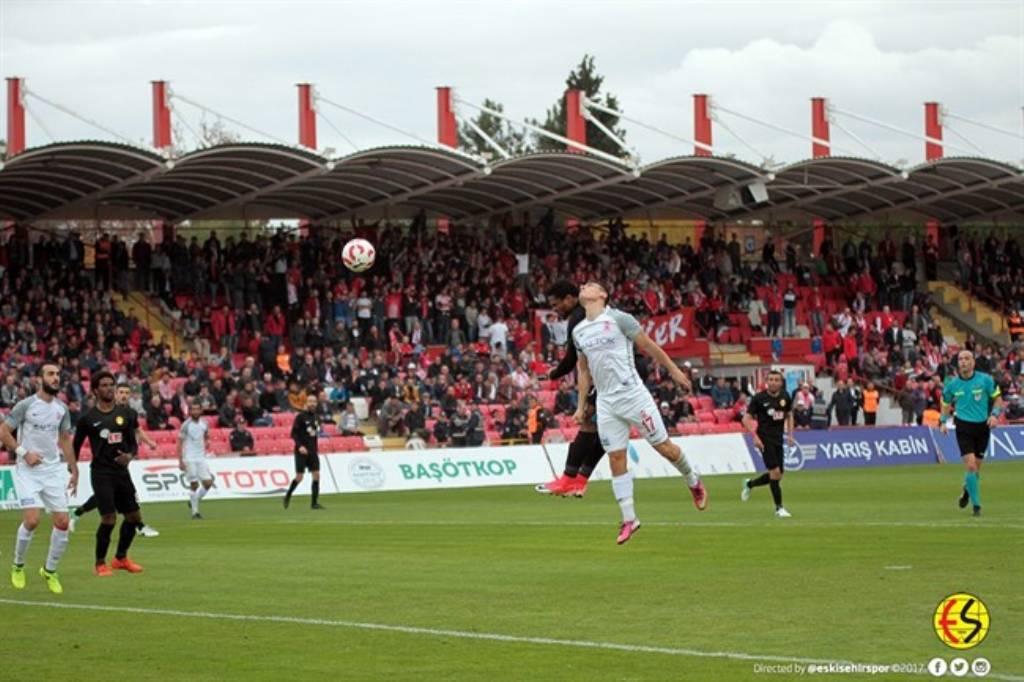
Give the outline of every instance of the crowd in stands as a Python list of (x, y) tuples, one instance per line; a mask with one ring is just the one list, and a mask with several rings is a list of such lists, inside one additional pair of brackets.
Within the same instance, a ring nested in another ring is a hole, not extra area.
[(954, 241), (954, 251), (956, 258), (956, 278), (960, 286), (986, 301), (1007, 312), (1024, 310), (1024, 255), (1016, 238), (1009, 234), (1003, 240), (993, 233), (982, 239), (974, 235), (958, 236)]
[[(913, 241), (825, 241), (819, 253), (804, 255), (795, 241), (786, 242), (780, 263), (769, 240), (757, 259), (744, 255), (737, 235), (709, 228), (697, 246), (629, 237), (621, 219), (596, 229), (559, 227), (549, 213), (528, 230), (507, 224), (478, 232), (427, 233), (422, 215), (409, 227), (356, 224), (349, 232), (312, 228), (303, 238), (287, 233), (168, 240), (154, 248), (143, 234), (131, 246), (114, 235), (96, 239), (94, 270), (84, 269), (85, 246), (80, 238), (49, 235), (33, 244), (22, 230), (0, 245), (3, 303), (0, 307), (0, 344), (4, 374), (0, 402), (6, 409), (30, 390), (28, 378), (41, 359), (60, 359), (65, 370), (66, 394), (76, 415), (87, 406), (89, 373), (106, 364), (134, 389), (132, 402), (152, 431), (170, 430), (185, 417), (191, 399), (226, 436), (240, 423), (254, 429), (277, 428), (315, 392), (332, 438), (362, 440), (352, 398), (367, 398), (379, 434), (442, 444), (477, 444), (489, 440), (536, 440), (552, 430), (571, 438), (576, 398), (572, 384), (548, 382), (544, 373), (561, 357), (566, 339), (564, 323), (553, 318), (534, 320), (534, 309), (545, 306), (544, 291), (557, 278), (600, 278), (613, 288), (613, 305), (643, 317), (693, 305), (701, 330), (714, 338), (740, 326), (750, 334), (793, 338), (805, 326), (825, 369), (895, 391), (908, 419), (922, 421), (949, 370), (951, 351), (928, 313), (928, 300), (916, 291), (919, 260), (928, 279), (936, 276), (937, 246), (929, 239), (919, 252)], [(696, 395), (684, 395), (651, 362), (638, 365), (668, 422), (684, 432), (701, 424), (737, 425), (750, 389), (738, 382), (701, 384)], [(155, 340), (138, 321), (119, 312), (108, 293), (134, 287), (154, 293), (177, 315), (191, 348), (174, 355), (165, 339)], [(1012, 238), (1004, 244), (971, 244), (971, 278), (1011, 299), (1022, 294), (1020, 252)], [(979, 368), (992, 368), (1010, 396), (1021, 392), (1020, 362), (1014, 349), (1007, 354), (980, 347)], [(367, 237), (377, 245), (378, 263), (368, 274), (356, 275), (341, 266), (340, 249), (351, 236)], [(838, 424), (866, 410), (860, 382), (829, 404)], [(815, 400), (809, 387), (798, 400), (808, 424)]]

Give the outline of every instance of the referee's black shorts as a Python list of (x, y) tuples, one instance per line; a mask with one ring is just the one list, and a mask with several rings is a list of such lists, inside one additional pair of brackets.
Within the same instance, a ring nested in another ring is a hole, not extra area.
[(138, 502), (136, 489), (128, 472), (107, 474), (98, 473), (94, 469), (90, 477), (97, 507), (101, 515), (118, 514), (129, 514), (140, 509)]
[(762, 437), (764, 447), (761, 454), (765, 466), (768, 471), (777, 468), (784, 470), (784, 448), (782, 442), (774, 442), (766, 440)]
[(315, 472), (320, 472), (320, 460), (318, 454), (313, 454), (303, 455), (296, 451), (294, 455), (295, 473), (302, 473), (306, 471)]
[(984, 458), (990, 439), (990, 430), (987, 422), (971, 422), (955, 418), (955, 433), (959, 449), (962, 457), (968, 454), (973, 454), (979, 458)]

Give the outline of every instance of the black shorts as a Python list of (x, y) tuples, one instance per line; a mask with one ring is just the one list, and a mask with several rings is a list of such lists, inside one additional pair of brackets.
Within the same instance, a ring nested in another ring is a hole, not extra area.
[(582, 462), (589, 454), (597, 455), (598, 453), (604, 454), (604, 449), (597, 432), (579, 431), (569, 447), (573, 454), (577, 454)]
[(762, 440), (764, 447), (761, 454), (765, 466), (769, 471), (776, 468), (784, 470), (784, 460), (785, 456), (783, 444), (781, 442), (777, 443)]
[(306, 471), (315, 472), (320, 472), (320, 462), (318, 454), (303, 455), (295, 451), (294, 457), (295, 471), (298, 474)]
[(958, 445), (961, 455), (972, 454), (979, 458), (983, 458), (988, 448), (990, 436), (990, 430), (987, 422), (969, 422), (955, 419), (955, 432)]
[(127, 514), (140, 510), (136, 489), (129, 474), (125, 472), (124, 474), (91, 474), (91, 480), (95, 501), (100, 514), (105, 515), (118, 513)]

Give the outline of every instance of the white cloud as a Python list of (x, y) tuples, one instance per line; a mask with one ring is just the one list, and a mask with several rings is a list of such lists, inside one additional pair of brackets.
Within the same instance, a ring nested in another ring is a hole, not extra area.
[[(150, 137), (149, 80), (167, 77), (177, 91), (286, 140), (296, 139), (295, 82), (314, 81), (324, 95), (429, 138), (435, 135), (434, 86), (452, 83), (470, 100), (496, 99), (515, 115), (540, 117), (562, 91), (566, 74), (586, 51), (597, 56), (597, 66), (628, 114), (687, 136), (692, 135), (692, 92), (709, 91), (721, 104), (800, 131), (809, 131), (809, 97), (827, 95), (838, 105), (916, 131), (922, 130), (924, 100), (937, 99), (959, 113), (1007, 128), (1020, 129), (1024, 82), (1024, 3), (988, 2), (669, 3), (665, 2), (212, 2), (51, 2), (0, 0), (0, 73), (28, 77), (29, 87), (139, 140)], [(809, 143), (725, 118), (739, 133), (779, 161), (808, 157)], [(921, 160), (924, 143), (850, 121), (849, 127), (873, 144), (886, 160)], [(326, 107), (324, 113), (361, 147), (406, 141), (396, 134)], [(672, 141), (629, 125), (629, 139), (648, 161), (692, 150)], [(958, 126), (992, 156), (1020, 161), (1024, 156), (1022, 143), (962, 125)], [(104, 136), (93, 129), (37, 103), (36, 110), (59, 139)], [(757, 160), (718, 126), (715, 141), (744, 159)], [(340, 137), (321, 124), (320, 145), (349, 150)], [(29, 144), (46, 143), (43, 133), (29, 121)], [(835, 143), (858, 149), (853, 141), (834, 129)], [(180, 111), (196, 125), (196, 112), (181, 104)]]
[[(835, 107), (886, 122), (917, 134), (923, 134), (924, 101), (940, 101), (953, 112), (1019, 131), (1024, 40), (1021, 36), (992, 36), (973, 44), (954, 48), (931, 47), (913, 51), (883, 50), (865, 27), (849, 20), (829, 23), (815, 42), (806, 48), (762, 38), (734, 50), (716, 48), (691, 50), (676, 68), (635, 83), (621, 94), (633, 112), (650, 112), (644, 118), (692, 134), (692, 105), (688, 93), (709, 92), (720, 105), (802, 133), (810, 133), (810, 97), (827, 96)], [(810, 143), (722, 114), (723, 121), (764, 153), (780, 160), (795, 161), (810, 156)], [(914, 163), (923, 159), (923, 142), (839, 115), (838, 122), (869, 143), (884, 160), (906, 159)], [(955, 126), (993, 157), (1021, 161), (1024, 150), (1010, 138), (998, 136), (961, 124)], [(715, 144), (745, 159), (752, 155), (735, 138), (716, 125)], [(870, 153), (833, 125), (832, 142), (861, 156)], [(646, 149), (657, 150), (656, 139), (638, 133), (631, 136)], [(963, 141), (947, 136), (947, 140), (965, 148)], [(961, 152), (951, 149), (946, 154), (957, 155)]]

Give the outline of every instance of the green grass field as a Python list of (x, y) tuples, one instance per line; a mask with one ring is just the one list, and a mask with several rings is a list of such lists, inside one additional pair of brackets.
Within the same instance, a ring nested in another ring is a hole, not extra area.
[[(326, 511), (311, 512), (304, 497), (284, 512), (278, 499), (218, 502), (214, 494), (203, 503), (204, 521), (192, 522), (184, 504), (154, 504), (144, 508), (146, 519), (163, 533), (158, 539), (137, 539), (131, 555), (147, 572), (97, 580), (90, 573), (96, 515), (83, 519), (61, 567), (65, 595), (52, 597), (36, 572), (45, 555), (49, 531), (38, 532), (28, 559), (29, 586), (16, 592), (5, 577), (0, 585), (0, 620), (4, 625), (0, 680), (396, 679), (783, 680), (793, 676), (755, 672), (755, 666), (805, 660), (925, 664), (930, 658), (960, 655), (941, 644), (932, 629), (932, 614), (940, 599), (952, 592), (969, 591), (984, 599), (993, 617), (988, 638), (963, 656), (991, 660), (994, 679), (1024, 679), (1024, 580), (1024, 465), (995, 463), (984, 468), (982, 487), (986, 515), (978, 520), (955, 508), (961, 470), (952, 466), (909, 466), (857, 471), (797, 472), (786, 477), (784, 489), (792, 520), (774, 519), (767, 488), (758, 489), (746, 505), (738, 500), (740, 477), (710, 477), (711, 509), (698, 514), (679, 480), (638, 480), (635, 495), (644, 528), (626, 546), (614, 545), (618, 514), (608, 483), (596, 483), (583, 500), (542, 498), (527, 487), (325, 496)], [(7, 565), (20, 515), (6, 511), (0, 514), (0, 563)], [(907, 675), (842, 675), (838, 679), (902, 679)]]

